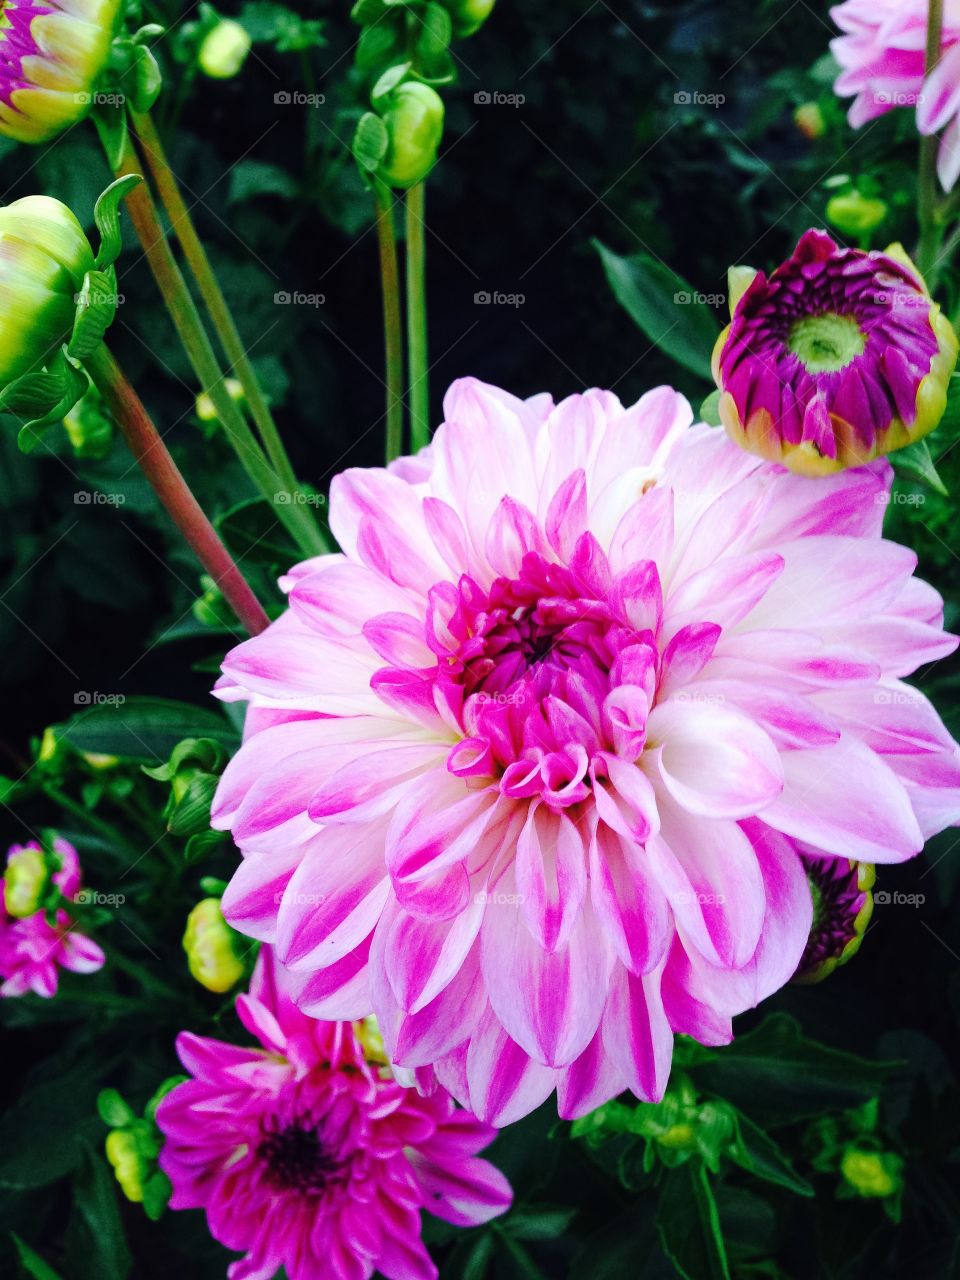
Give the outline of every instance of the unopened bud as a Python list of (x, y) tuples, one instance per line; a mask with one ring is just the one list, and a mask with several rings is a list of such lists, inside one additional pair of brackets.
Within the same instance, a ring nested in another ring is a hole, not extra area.
[(442, 100), (433, 88), (419, 82), (404, 82), (394, 90), (383, 116), (389, 140), (387, 153), (378, 174), (392, 187), (409, 188), (423, 179), (435, 163), (443, 131), (444, 109)]
[(190, 913), (183, 939), (183, 946), (187, 956), (190, 973), (207, 990), (219, 994), (227, 991), (243, 976), (243, 965), (235, 950), (235, 934), (223, 917), (219, 899), (207, 898), (200, 901)]
[(201, 43), (198, 55), (198, 62), (201, 69), (207, 76), (217, 79), (233, 78), (241, 69), (251, 49), (251, 37), (244, 27), (236, 21), (224, 19), (211, 29)]

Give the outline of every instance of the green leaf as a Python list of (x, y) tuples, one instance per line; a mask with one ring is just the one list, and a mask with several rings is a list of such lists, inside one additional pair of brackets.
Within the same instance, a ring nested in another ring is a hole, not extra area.
[(927, 439), (922, 439), (892, 453), (889, 458), (897, 473), (909, 476), (919, 481), (941, 496), (949, 496), (947, 488), (937, 471)]
[[(215, 711), (172, 700), (147, 696), (132, 696), (113, 703), (97, 702), (78, 712), (63, 727), (62, 736), (78, 751), (119, 756), (123, 758), (152, 763), (165, 760), (182, 739), (188, 737), (212, 738), (231, 748), (236, 745), (236, 732), (223, 716)], [(78, 694), (77, 698), (94, 696)]]
[(711, 354), (720, 328), (710, 308), (701, 301), (691, 286), (669, 268), (647, 254), (639, 253), (628, 258), (617, 255), (595, 240), (594, 245), (600, 255), (607, 280), (616, 298), (646, 336), (669, 356), (694, 373), (709, 379)]
[(144, 1183), (143, 1206), (148, 1218), (152, 1221), (159, 1220), (166, 1208), (172, 1193), (172, 1186), (168, 1177), (162, 1170), (157, 1170)]
[(795, 1019), (780, 1012), (767, 1018), (758, 1028), (737, 1038), (732, 1044), (712, 1052), (710, 1058), (687, 1068), (698, 1088), (725, 1099), (765, 1126), (784, 1124), (859, 1105), (880, 1091), (881, 1085), (901, 1069), (897, 1063), (869, 1061), (806, 1038)]
[(663, 1248), (681, 1276), (688, 1280), (729, 1280), (730, 1275), (719, 1216), (706, 1168), (700, 1161), (693, 1160), (668, 1172), (662, 1187), (657, 1214), (657, 1225)]
[(367, 112), (360, 118), (354, 135), (352, 147), (354, 157), (359, 167), (365, 172), (374, 173), (379, 167), (389, 148), (389, 136), (386, 126), (381, 118), (373, 112)]
[(501, 1224), (503, 1232), (517, 1239), (528, 1240), (554, 1239), (566, 1232), (577, 1213), (576, 1208), (566, 1208), (558, 1206), (534, 1205), (513, 1211)]
[(134, 110), (141, 113), (149, 111), (154, 105), (162, 90), (163, 80), (161, 69), (151, 49), (144, 44), (137, 43), (133, 65), (133, 90), (131, 96)]
[(527, 1250), (517, 1240), (512, 1238), (497, 1226), (495, 1230), (495, 1237), (507, 1262), (506, 1274), (519, 1280), (546, 1280), (544, 1274), (531, 1257)]
[(73, 359), (82, 360), (92, 355), (100, 345), (107, 330), (115, 317), (118, 299), (116, 274), (112, 267), (106, 271), (97, 270), (89, 271), (85, 274), (81, 291), (77, 296), (77, 306), (72, 334), (67, 347), (68, 353)]
[(429, 63), (446, 52), (452, 38), (452, 21), (449, 10), (435, 0), (429, 0), (422, 17), (416, 44), (416, 56)]
[(44, 1261), (42, 1257), (38, 1254), (15, 1233), (11, 1233), (18, 1255), (20, 1263), (28, 1275), (35, 1280), (61, 1280), (60, 1275)]
[(796, 1173), (790, 1161), (778, 1145), (758, 1126), (740, 1111), (736, 1115), (737, 1136), (727, 1151), (729, 1158), (755, 1176), (805, 1197), (814, 1196), (814, 1188)]
[(411, 70), (411, 64), (408, 60), (394, 65), (383, 72), (374, 85), (371, 91), (371, 101), (375, 107), (384, 102), (403, 81)]
[(97, 1080), (90, 1065), (73, 1069), (54, 1080), (45, 1081), (26, 1091), (0, 1121), (0, 1186), (23, 1189), (44, 1186), (61, 1178), (76, 1165), (81, 1154), (80, 1137), (92, 1137), (103, 1132), (96, 1112)]
[(299, 184), (288, 171), (277, 165), (251, 159), (246, 159), (237, 164), (230, 172), (230, 180), (227, 202), (231, 205), (241, 203), (255, 197), (264, 196), (274, 196), (286, 199), (294, 199), (299, 191)]
[(712, 426), (721, 426), (722, 422), (719, 413), (719, 406), (720, 392), (716, 388), (701, 403), (699, 416), (701, 421)]
[(129, 1125), (137, 1118), (135, 1114), (116, 1089), (108, 1088), (101, 1091), (97, 1098), (97, 1109), (101, 1119), (109, 1128), (119, 1128)]
[(121, 164), (127, 143), (128, 133), (127, 117), (125, 108), (114, 103), (102, 102), (94, 106), (92, 117), (111, 168), (115, 171)]
[(74, 1280), (125, 1280), (132, 1268), (132, 1258), (127, 1244), (117, 1201), (117, 1190), (114, 1176), (105, 1159), (88, 1147), (79, 1172), (74, 1181), (74, 1210), (67, 1233), (67, 1249), (72, 1262)]
[(115, 180), (101, 193), (96, 202), (94, 210), (94, 221), (100, 235), (100, 246), (95, 265), (101, 271), (114, 263), (120, 252), (122, 244), (119, 213), (120, 203), (128, 193), (143, 180), (136, 174), (129, 174)]

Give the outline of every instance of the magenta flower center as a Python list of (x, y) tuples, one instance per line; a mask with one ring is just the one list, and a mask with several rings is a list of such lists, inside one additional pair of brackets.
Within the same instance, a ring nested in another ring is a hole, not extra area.
[(332, 1183), (341, 1180), (342, 1172), (339, 1162), (325, 1149), (317, 1129), (305, 1118), (285, 1125), (281, 1128), (268, 1130), (257, 1150), (257, 1154), (266, 1164), (269, 1179), (278, 1189), (295, 1191), (304, 1194), (324, 1192)]

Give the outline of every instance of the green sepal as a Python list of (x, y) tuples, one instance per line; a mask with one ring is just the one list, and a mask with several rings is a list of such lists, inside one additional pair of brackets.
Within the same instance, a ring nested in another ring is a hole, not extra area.
[(115, 1088), (106, 1088), (100, 1092), (97, 1098), (97, 1109), (100, 1117), (104, 1124), (111, 1128), (121, 1128), (132, 1124), (136, 1120), (137, 1116)]
[(131, 37), (132, 43), (136, 46), (145, 45), (148, 41), (152, 42), (166, 34), (166, 29), (162, 24), (154, 23), (147, 23), (140, 27)]
[(96, 127), (110, 167), (115, 170), (121, 165), (127, 145), (128, 131), (126, 111), (122, 105), (98, 101), (92, 109), (91, 117)]
[(162, 72), (158, 63), (150, 48), (143, 44), (136, 44), (132, 68), (132, 90), (130, 94), (130, 100), (134, 110), (140, 113), (149, 112), (159, 96), (163, 86)]
[(392, 93), (407, 76), (411, 70), (411, 63), (407, 61), (393, 65), (383, 72), (371, 90), (371, 101), (375, 109), (379, 110), (384, 106)]
[(117, 303), (117, 289), (116, 272), (112, 266), (105, 271), (95, 270), (86, 272), (81, 290), (77, 296), (77, 306), (72, 334), (67, 345), (67, 352), (73, 359), (82, 360), (88, 358), (99, 346), (116, 313)]
[(116, 260), (121, 250), (122, 242), (119, 220), (119, 206), (121, 201), (142, 179), (138, 174), (129, 174), (115, 180), (101, 193), (96, 202), (94, 210), (94, 220), (101, 237), (100, 247), (95, 262), (96, 268), (101, 271), (111, 266)]
[(949, 496), (947, 488), (938, 472), (927, 439), (921, 439), (890, 454), (890, 460), (896, 472), (918, 481), (934, 492), (944, 497)]
[(40, 430), (59, 421), (70, 411), (85, 392), (88, 382), (86, 374), (67, 358), (62, 347), (47, 368), (26, 374), (6, 386), (0, 394), (0, 408), (26, 420), (18, 435), (18, 446), (22, 452), (30, 454), (40, 445)]
[(352, 147), (354, 157), (362, 173), (374, 174), (386, 156), (389, 146), (389, 136), (386, 126), (381, 118), (373, 112), (367, 112), (361, 118), (355, 131)]

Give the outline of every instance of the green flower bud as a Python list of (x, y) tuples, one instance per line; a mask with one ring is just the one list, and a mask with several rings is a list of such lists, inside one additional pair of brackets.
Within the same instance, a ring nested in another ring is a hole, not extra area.
[(8, 915), (17, 918), (27, 918), (40, 909), (49, 882), (50, 870), (46, 857), (42, 849), (26, 846), (15, 853), (10, 853), (3, 879), (4, 904)]
[(63, 419), (65, 431), (77, 457), (83, 458), (102, 459), (110, 452), (114, 436), (114, 424), (104, 407), (103, 399), (92, 383), (87, 392)]
[(452, 18), (454, 34), (460, 37), (464, 37), (474, 34), (485, 22), (494, 8), (495, 0), (444, 0)]
[(37, 194), (0, 207), (0, 386), (42, 365), (70, 337), (76, 310), (76, 296), (81, 289), (86, 272), (94, 267), (94, 257), (83, 229), (68, 207), (55, 199)]
[(389, 1065), (389, 1060), (385, 1048), (383, 1037), (376, 1016), (370, 1015), (365, 1018), (354, 1023), (354, 1032), (359, 1043), (362, 1047), (365, 1059), (370, 1063), (379, 1066)]
[(201, 43), (198, 55), (198, 62), (201, 69), (207, 76), (217, 79), (226, 79), (235, 76), (241, 69), (251, 49), (251, 36), (239, 22), (225, 19), (212, 28)]
[(126, 1198), (133, 1203), (142, 1203), (144, 1196), (144, 1176), (146, 1171), (134, 1134), (128, 1129), (115, 1129), (108, 1134), (105, 1143), (106, 1156), (113, 1169), (117, 1181)]
[(183, 946), (187, 956), (189, 969), (194, 979), (209, 991), (219, 994), (226, 993), (243, 975), (243, 963), (236, 953), (234, 940), (236, 936), (223, 917), (219, 899), (207, 898), (200, 901), (189, 914), (183, 940)]
[(821, 108), (818, 103), (810, 101), (802, 104), (796, 108), (793, 117), (796, 126), (802, 135), (810, 141), (814, 141), (822, 137), (826, 130), (826, 122)]
[(841, 1172), (846, 1183), (862, 1198), (886, 1198), (897, 1194), (902, 1188), (902, 1159), (894, 1153), (865, 1150), (852, 1146), (845, 1151), (841, 1161)]
[(863, 196), (859, 191), (855, 190), (848, 193), (834, 196), (829, 200), (826, 209), (826, 219), (844, 235), (857, 238), (868, 235), (877, 229), (887, 217), (888, 209), (886, 202), (879, 198)]
[(390, 96), (383, 118), (389, 140), (386, 156), (378, 172), (380, 177), (392, 187), (409, 188), (423, 179), (435, 163), (443, 129), (444, 107), (442, 100), (433, 88), (419, 82), (406, 82), (399, 85)]
[[(201, 392), (196, 398), (195, 405), (195, 412), (198, 419), (204, 423), (218, 422), (218, 416), (211, 397), (205, 392)], [(228, 377), (224, 379), (223, 386), (229, 396), (236, 404), (244, 401), (244, 393), (242, 385), (237, 379)]]

